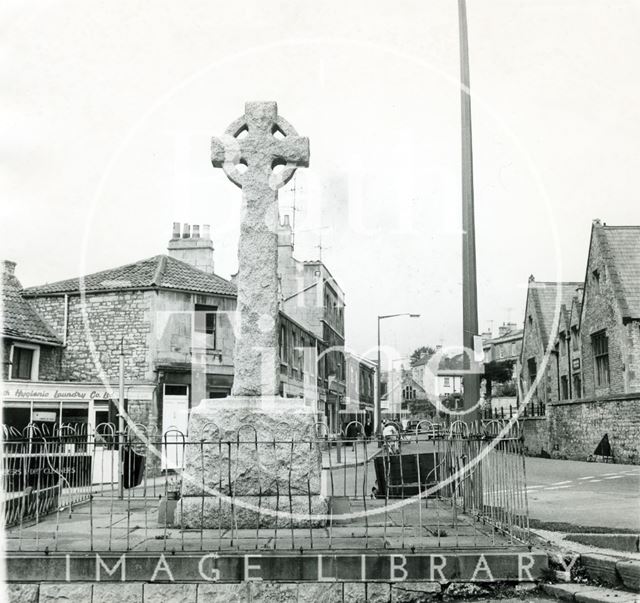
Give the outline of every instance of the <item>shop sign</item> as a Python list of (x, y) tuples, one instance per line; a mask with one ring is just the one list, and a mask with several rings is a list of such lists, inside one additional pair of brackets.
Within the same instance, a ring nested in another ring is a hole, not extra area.
[(2, 400), (52, 401), (62, 401), (66, 400), (77, 401), (104, 400), (108, 400), (117, 395), (117, 389), (110, 393), (107, 389), (94, 385), (85, 386), (81, 385), (52, 384), (38, 383), (28, 384), (22, 383), (14, 385), (10, 383), (4, 382)]
[(57, 413), (49, 411), (33, 411), (32, 421), (37, 422), (57, 422)]

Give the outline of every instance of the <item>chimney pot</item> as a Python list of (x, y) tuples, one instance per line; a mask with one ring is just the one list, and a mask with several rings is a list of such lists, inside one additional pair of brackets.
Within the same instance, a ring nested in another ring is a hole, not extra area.
[(598, 218), (594, 219), (593, 218), (592, 224), (595, 226), (601, 226), (601, 220)]
[(173, 229), (172, 238), (175, 239), (180, 238), (180, 223), (178, 222), (174, 222), (173, 225)]
[(203, 232), (202, 233), (202, 238), (206, 239), (210, 239), (210, 225), (208, 224), (203, 224), (202, 227)]
[(184, 223), (183, 226), (182, 238), (190, 238), (190, 226), (188, 223)]
[(192, 228), (192, 237), (195, 238), (200, 238), (200, 231), (199, 233), (200, 226), (198, 225), (193, 225)]

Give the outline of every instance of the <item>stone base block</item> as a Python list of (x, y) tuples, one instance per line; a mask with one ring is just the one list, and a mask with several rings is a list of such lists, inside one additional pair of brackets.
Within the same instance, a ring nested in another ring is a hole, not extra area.
[(327, 523), (323, 520), (311, 520), (308, 515), (323, 515), (327, 513), (328, 500), (319, 496), (306, 496), (294, 495), (290, 497), (284, 495), (279, 497), (271, 496), (261, 498), (254, 496), (241, 496), (236, 498), (237, 504), (232, 505), (213, 497), (187, 496), (178, 501), (175, 514), (176, 520), (175, 525), (187, 528), (230, 529), (234, 527), (239, 529), (266, 528), (291, 528), (322, 527)]
[(271, 396), (256, 397), (230, 397), (222, 399), (204, 400), (191, 411), (188, 430), (190, 442), (185, 448), (182, 496), (215, 496), (215, 493), (256, 496), (260, 493), (266, 497), (289, 492), (297, 496), (318, 495), (320, 491), (322, 456), (315, 429), (315, 412), (300, 399), (290, 399)]

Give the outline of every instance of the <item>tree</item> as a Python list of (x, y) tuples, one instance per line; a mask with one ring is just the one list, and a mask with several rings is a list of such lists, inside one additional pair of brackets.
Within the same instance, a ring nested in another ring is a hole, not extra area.
[(493, 381), (502, 384), (508, 384), (513, 378), (513, 369), (515, 362), (512, 360), (506, 360), (504, 361), (492, 361), (484, 365), (484, 377), (486, 380), (486, 395), (488, 399), (491, 395)]
[(429, 357), (433, 355), (436, 351), (433, 347), (429, 346), (421, 346), (413, 351), (410, 356), (410, 364), (413, 366), (419, 359), (425, 355)]

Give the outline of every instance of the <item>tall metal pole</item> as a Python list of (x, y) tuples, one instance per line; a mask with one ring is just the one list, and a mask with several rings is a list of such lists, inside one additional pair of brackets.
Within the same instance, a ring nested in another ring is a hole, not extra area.
[[(474, 347), (474, 336), (478, 335), (476, 256), (474, 210), (473, 163), (469, 63), (466, 0), (458, 0), (459, 22), (461, 102), (461, 113), (462, 223), (463, 303), (463, 346), (472, 353)], [(465, 374), (463, 378), (464, 394), (463, 401), (465, 410), (474, 406), (479, 399), (480, 389), (480, 374)], [(475, 413), (464, 415), (468, 422), (476, 419)], [(469, 359), (465, 353), (464, 368), (470, 369)]]
[(124, 358), (123, 339), (121, 339), (119, 362), (119, 396), (118, 419), (118, 432), (119, 452), (118, 457), (119, 461), (118, 466), (118, 482), (119, 498), (123, 500), (124, 494), (124, 482), (123, 478), (124, 466), (124, 395)]
[(376, 383), (376, 415), (375, 419), (376, 423), (376, 432), (378, 439), (382, 437), (381, 422), (381, 354), (380, 347), (381, 343), (380, 338), (380, 316), (378, 316), (377, 321), (377, 360)]

